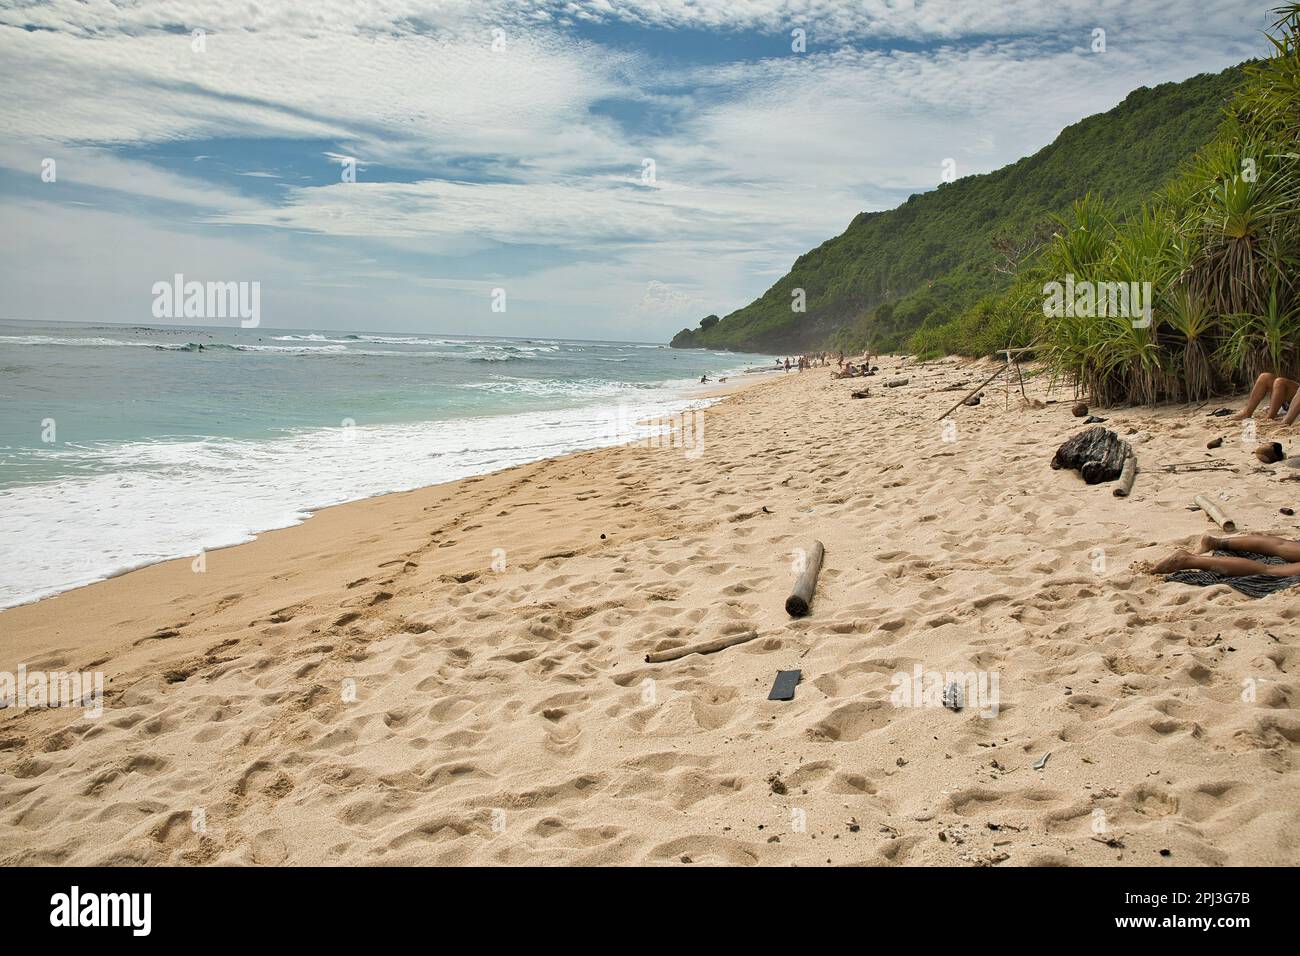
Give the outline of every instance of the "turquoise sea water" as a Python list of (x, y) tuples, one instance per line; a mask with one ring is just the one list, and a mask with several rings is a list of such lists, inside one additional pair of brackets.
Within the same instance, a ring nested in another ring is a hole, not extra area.
[(389, 333), (223, 328), (137, 327), (60, 323), (0, 323), (0, 607), (13, 605), (153, 562), (238, 543), (258, 532), (299, 522), (316, 508), (382, 493), (430, 485), (575, 450), (645, 438), (642, 421), (701, 406), (699, 381), (771, 366), (772, 357), (668, 349), (664, 345)]

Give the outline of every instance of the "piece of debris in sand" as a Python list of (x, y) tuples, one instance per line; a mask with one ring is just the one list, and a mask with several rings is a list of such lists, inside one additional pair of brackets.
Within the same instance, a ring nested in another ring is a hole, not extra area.
[(1047, 752), (1033, 764), (1033, 769), (1038, 770), (1043, 769), (1051, 756), (1051, 752)]
[(1205, 461), (1168, 463), (1161, 466), (1165, 471), (1173, 474), (1205, 471), (1232, 470), (1232, 466), (1227, 459), (1218, 458)]
[(794, 617), (800, 617), (808, 614), (820, 571), (824, 558), (824, 547), (821, 541), (815, 539), (802, 555), (798, 578), (791, 593), (785, 603), (786, 612)]
[(963, 709), (964, 703), (964, 695), (962, 685), (958, 682), (950, 682), (944, 687), (942, 702), (943, 707), (957, 712)]
[(1237, 532), (1235, 522), (1224, 512), (1220, 506), (1203, 495), (1196, 495), (1193, 502), (1213, 521), (1223, 530), (1231, 534)]
[(1137, 473), (1137, 457), (1130, 452), (1126, 459), (1117, 484), (1113, 491), (1115, 497), (1128, 497), (1131, 493)]
[(795, 690), (801, 679), (801, 670), (779, 670), (767, 699), (770, 700), (783, 701), (794, 700)]
[(1087, 404), (1080, 402), (1072, 406), (1072, 416), (1081, 418), (1087, 416), (1089, 412), (1089, 408)]
[(1215, 449), (1221, 447), (1224, 440), (1221, 436), (1210, 440), (1206, 444), (1206, 449)]
[(1261, 462), (1265, 464), (1271, 464), (1279, 462), (1286, 458), (1283, 447), (1280, 442), (1274, 441), (1259, 444), (1254, 452), (1256, 458)]
[(1053, 469), (1069, 469), (1078, 471), (1086, 483), (1091, 484), (1114, 480), (1120, 476), (1126, 458), (1131, 452), (1129, 445), (1112, 431), (1098, 425), (1079, 433), (1066, 441), (1056, 451), (1051, 463)]
[(759, 637), (757, 630), (749, 629), (708, 641), (649, 653), (645, 657), (646, 663), (666, 663), (693, 654), (709, 654)]

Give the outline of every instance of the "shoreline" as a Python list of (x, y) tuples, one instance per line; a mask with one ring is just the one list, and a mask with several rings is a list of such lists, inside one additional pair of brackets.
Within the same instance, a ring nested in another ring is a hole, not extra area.
[[(201, 552), (204, 558), (243, 561), (238, 549), (251, 548), (264, 540), (278, 551), (282, 546), (297, 552), (319, 547), (319, 542), (339, 533), (339, 527), (351, 530), (368, 520), (369, 505), (400, 520), (408, 504), (407, 498), (428, 496), (432, 502), (417, 502), (423, 511), (454, 498), (464, 487), (488, 479), (507, 479), (516, 471), (551, 462), (561, 462), (574, 457), (653, 444), (653, 440), (634, 439), (621, 443), (576, 450), (471, 476), (402, 491), (388, 492), (317, 508), (304, 509), (307, 517), (296, 523), (255, 533), (251, 539)], [(153, 561), (84, 584), (73, 586), (33, 600), (0, 609), (0, 636), (6, 640), (4, 658), (12, 657), (11, 649), (21, 649), (38, 660), (46, 656), (43, 637), (33, 641), (19, 639), (20, 631), (31, 635), (45, 629), (37, 619), (44, 616), (43, 608), (64, 598), (71, 608), (65, 611), (61, 603), (53, 613), (56, 618), (82, 619), (90, 614), (89, 608), (103, 602), (109, 585), (157, 570), (157, 578), (173, 588), (196, 577), (193, 565), (200, 555), (185, 555)], [(705, 408), (715, 409), (728, 399), (776, 378), (770, 374), (741, 379), (741, 372), (719, 387), (717, 383), (695, 395), (683, 395), (679, 401), (708, 402)], [(323, 516), (330, 516), (330, 527), (304, 539), (300, 547), (292, 535), (310, 527)], [(140, 589), (151, 591), (158, 583), (150, 579)], [(8, 662), (0, 658), (0, 671)]]
[[(1165, 474), (1159, 463), (1205, 458), (1205, 439), (1232, 431), (1200, 408), (1107, 409), (1108, 428), (1147, 433), (1136, 445), (1142, 469), (1128, 500), (1047, 466), (1058, 443), (1082, 428), (1061, 391), (1056, 405), (1005, 408), (1000, 388), (953, 414), (955, 441), (946, 442), (935, 418), (962, 393), (945, 388), (984, 377), (985, 364), (943, 360), (905, 368), (910, 385), (886, 389), (898, 366), (892, 358), (873, 379), (830, 380), (828, 369), (764, 377), (707, 409), (703, 454), (692, 460), (675, 447), (626, 445), (582, 451), (459, 481), (325, 508), (309, 521), (209, 555), (202, 575), (180, 558), (0, 613), (7, 666), (105, 672), (105, 714), (95, 721), (68, 710), (0, 711), (0, 859), (8, 864), (201, 863), (685, 864), (1198, 865), (1299, 863), (1296, 753), (1294, 601), (1286, 593), (1252, 601), (1223, 586), (1190, 588), (1131, 570), (1210, 529), (1203, 515), (1185, 510), (1193, 494), (1224, 492), (1241, 529), (1296, 534), (1296, 519), (1277, 515), (1295, 493), (1231, 438), (1219, 451), (1235, 473)], [(915, 669), (996, 675), (1000, 705), (954, 711), (891, 703), (892, 679)], [(786, 616), (792, 553), (816, 537), (828, 554), (809, 617)], [(646, 653), (751, 628), (758, 639), (709, 655), (648, 666)], [(792, 702), (765, 699), (776, 670), (804, 672)], [(204, 808), (207, 831), (190, 828), (193, 809)], [(1047, 382), (1032, 377), (1029, 396), (1042, 400)]]
[[(288, 507), (292, 513), (270, 523), (252, 519), (236, 534), (226, 535), (238, 539), (204, 548), (197, 552), (174, 553), (165, 557), (134, 557), (128, 565), (113, 568), (87, 580), (84, 576), (79, 582), (46, 586), (34, 595), (14, 600), (10, 603), (0, 602), (0, 613), (13, 608), (30, 606), (63, 594), (110, 580), (169, 561), (199, 559), (204, 555), (250, 543), (262, 535), (299, 526), (327, 508), (367, 501), (379, 497), (438, 486), (580, 451), (601, 449), (644, 439), (612, 432), (600, 438), (609, 442), (512, 463), (504, 466), (405, 488), (400, 487), (323, 504), (296, 504)], [(663, 396), (651, 403), (669, 409), (684, 403), (694, 408), (698, 403), (711, 404), (767, 376), (753, 374), (748, 370), (728, 376), (729, 381), (721, 386), (714, 381), (707, 386), (682, 383), (663, 386)], [(480, 420), (490, 422), (530, 415), (530, 409), (520, 409)], [(606, 408), (612, 403), (581, 404), (559, 410), (563, 412), (581, 411), (586, 408)], [(455, 425), (472, 424), (480, 419), (453, 419)], [(11, 491), (26, 492), (38, 486), (15, 486)], [(641, 422), (663, 420), (646, 416)], [(637, 395), (635, 389), (628, 389), (627, 396)], [(754, 369), (753, 372), (771, 372), (767, 369)]]

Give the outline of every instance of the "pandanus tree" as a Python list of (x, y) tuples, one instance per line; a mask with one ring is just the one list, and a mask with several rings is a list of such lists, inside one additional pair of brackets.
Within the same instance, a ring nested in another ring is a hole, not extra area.
[(1077, 278), (1103, 282), (1150, 282), (1154, 296), (1150, 322), (1133, 322), (1109, 313), (1046, 318), (1042, 324), (1043, 351), (1058, 370), (1072, 376), (1100, 404), (1171, 399), (1204, 400), (1222, 386), (1242, 387), (1261, 371), (1295, 372), (1300, 353), (1300, 107), (1300, 2), (1277, 8), (1270, 59), (1249, 66), (1246, 83), (1231, 101), (1218, 134), (1141, 214), (1114, 225), (1101, 202), (1090, 196), (1078, 202), (1040, 261), (1057, 281), (1070, 272)]

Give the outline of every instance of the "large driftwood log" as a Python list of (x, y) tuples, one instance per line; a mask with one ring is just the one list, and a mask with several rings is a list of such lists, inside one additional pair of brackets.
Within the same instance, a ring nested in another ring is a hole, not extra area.
[(1131, 453), (1130, 447), (1113, 432), (1100, 426), (1096, 426), (1071, 437), (1059, 447), (1051, 463), (1054, 469), (1064, 468), (1078, 470), (1086, 483), (1091, 484), (1114, 480), (1120, 476), (1126, 459)]
[(1228, 533), (1235, 533), (1236, 529), (1235, 522), (1227, 516), (1217, 504), (1201, 494), (1194, 497), (1194, 503), (1201, 508), (1203, 512), (1221, 528)]
[(808, 613), (819, 573), (824, 557), (824, 545), (819, 541), (814, 541), (806, 554), (804, 567), (796, 582), (792, 593), (787, 599), (785, 606), (788, 613), (793, 616), (802, 616)]
[(756, 630), (750, 630), (704, 642), (647, 654), (644, 660), (648, 663), (661, 663), (677, 659), (694, 653), (703, 654), (713, 653), (731, 646), (749, 641), (759, 636)]
[(1137, 473), (1137, 460), (1135, 455), (1130, 452), (1126, 458), (1122, 469), (1118, 484), (1113, 493), (1115, 497), (1128, 497), (1131, 492)]

